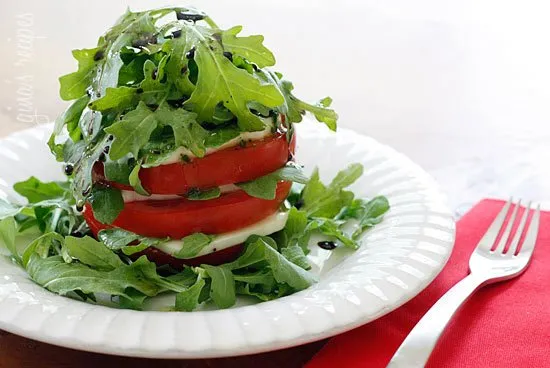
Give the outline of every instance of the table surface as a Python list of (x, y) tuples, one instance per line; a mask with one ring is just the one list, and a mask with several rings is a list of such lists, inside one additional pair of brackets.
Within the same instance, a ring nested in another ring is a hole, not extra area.
[[(330, 95), (340, 116), (340, 125), (369, 135), (400, 150), (418, 163), (438, 180), (453, 209), (461, 211), (482, 197), (507, 197), (511, 195), (541, 202), (550, 202), (550, 173), (548, 169), (550, 128), (550, 50), (546, 45), (550, 27), (547, 16), (550, 5), (544, 1), (450, 0), (388, 1), (362, 0), (341, 0), (336, 3), (326, 0), (277, 0), (225, 2), (202, 0), (201, 5), (223, 27), (244, 22), (247, 32), (264, 34), (268, 46), (276, 52), (278, 69), (294, 82), (300, 95), (312, 100)], [(57, 97), (58, 87), (57, 77), (76, 68), (68, 50), (93, 46), (98, 36), (128, 5), (134, 10), (158, 5), (154, 0), (126, 1), (95, 0), (90, 8), (89, 3), (59, 0), (54, 3), (34, 0), (4, 4), (0, 16), (0, 30), (5, 43), (0, 64), (0, 135), (53, 121), (66, 104)], [(0, 367), (27, 366), (58, 367), (71, 366), (148, 367), (152, 361), (79, 352), (36, 342), (6, 333), (0, 333)], [(323, 341), (282, 351), (232, 359), (166, 362), (165, 367), (283, 366), (300, 366), (322, 346)]]

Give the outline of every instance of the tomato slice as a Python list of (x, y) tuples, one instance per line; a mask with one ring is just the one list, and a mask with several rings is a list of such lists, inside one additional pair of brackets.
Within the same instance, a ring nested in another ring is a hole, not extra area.
[[(244, 147), (238, 146), (220, 150), (201, 158), (194, 158), (190, 163), (181, 162), (149, 168), (142, 168), (139, 173), (141, 183), (147, 192), (153, 194), (184, 194), (193, 188), (210, 188), (223, 185), (249, 181), (274, 171), (284, 165), (294, 153), (295, 147), (295, 134), (289, 144), (286, 138), (286, 133), (278, 133), (262, 140), (247, 142)], [(102, 164), (98, 163), (94, 168), (94, 180), (104, 182), (119, 189), (132, 190), (130, 186), (106, 181)]]
[[(257, 222), (276, 212), (281, 204), (287, 197), (291, 187), (291, 182), (281, 181), (277, 186), (275, 199), (269, 200), (252, 197), (240, 190), (223, 194), (219, 198), (202, 201), (194, 201), (186, 199), (141, 201), (125, 203), (124, 208), (112, 225), (144, 236), (161, 238), (168, 237), (175, 239), (180, 239), (193, 233), (200, 232), (208, 234), (219, 234), (239, 229)], [(90, 228), (95, 235), (101, 230), (110, 226), (101, 223), (95, 219), (90, 205), (86, 204), (83, 215)]]

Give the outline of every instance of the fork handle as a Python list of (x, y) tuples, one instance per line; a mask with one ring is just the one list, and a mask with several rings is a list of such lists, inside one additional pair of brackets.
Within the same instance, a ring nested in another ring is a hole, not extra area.
[(395, 353), (387, 367), (388, 368), (401, 368), (424, 367), (442, 333), (456, 312), (472, 294), (484, 284), (485, 280), (470, 274), (455, 285), (442, 296), (429, 310), (415, 326)]

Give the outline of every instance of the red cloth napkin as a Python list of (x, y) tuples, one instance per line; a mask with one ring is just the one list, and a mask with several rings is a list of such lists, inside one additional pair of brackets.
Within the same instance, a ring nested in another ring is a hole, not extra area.
[[(512, 280), (488, 286), (478, 291), (457, 313), (442, 336), (427, 365), (428, 368), (467, 367), (479, 367), (502, 368), (506, 367), (537, 368), (550, 367), (550, 213), (541, 213), (541, 224), (537, 243), (531, 264), (525, 273)], [(319, 353), (308, 363), (307, 368), (336, 367), (385, 367), (408, 333), (433, 304), (449, 289), (467, 274), (469, 256), (503, 205), (503, 201), (483, 200), (478, 204), (458, 222), (456, 244), (449, 261), (441, 273), (424, 291), (400, 308), (377, 320), (331, 339)]]

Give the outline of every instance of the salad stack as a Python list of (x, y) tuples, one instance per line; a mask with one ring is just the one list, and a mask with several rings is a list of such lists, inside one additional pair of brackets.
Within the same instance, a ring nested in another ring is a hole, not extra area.
[[(58, 161), (63, 162), (68, 181), (45, 183), (35, 178), (16, 184), (14, 189), (29, 200), (29, 205), (0, 204), (0, 232), (15, 261), (25, 268), (33, 280), (54, 292), (95, 302), (98, 295), (110, 295), (110, 302), (122, 307), (142, 309), (148, 298), (167, 291), (176, 293), (174, 309), (189, 312), (204, 302), (212, 302), (222, 309), (234, 305), (238, 294), (266, 301), (308, 288), (316, 280), (307, 260), (309, 238), (316, 232), (327, 238), (318, 244), (326, 249), (359, 247), (361, 233), (380, 222), (389, 207), (386, 198), (358, 199), (346, 188), (361, 176), (363, 167), (355, 163), (344, 169), (327, 185), (321, 183), (317, 169), (309, 179), (294, 158), (297, 141), (294, 126), (309, 111), (324, 129), (336, 130), (337, 115), (330, 107), (330, 97), (311, 105), (294, 96), (292, 83), (270, 69), (275, 63), (274, 55), (263, 45), (263, 35), (241, 36), (242, 26), (223, 29), (201, 11), (184, 8), (165, 8), (139, 12), (128, 11), (99, 39), (96, 47), (72, 51), (79, 69), (60, 78), (60, 97), (72, 103), (58, 119), (48, 145)], [(38, 236), (21, 252), (12, 243), (16, 235), (38, 228)], [(342, 230), (349, 219), (355, 223), (353, 233)]]

